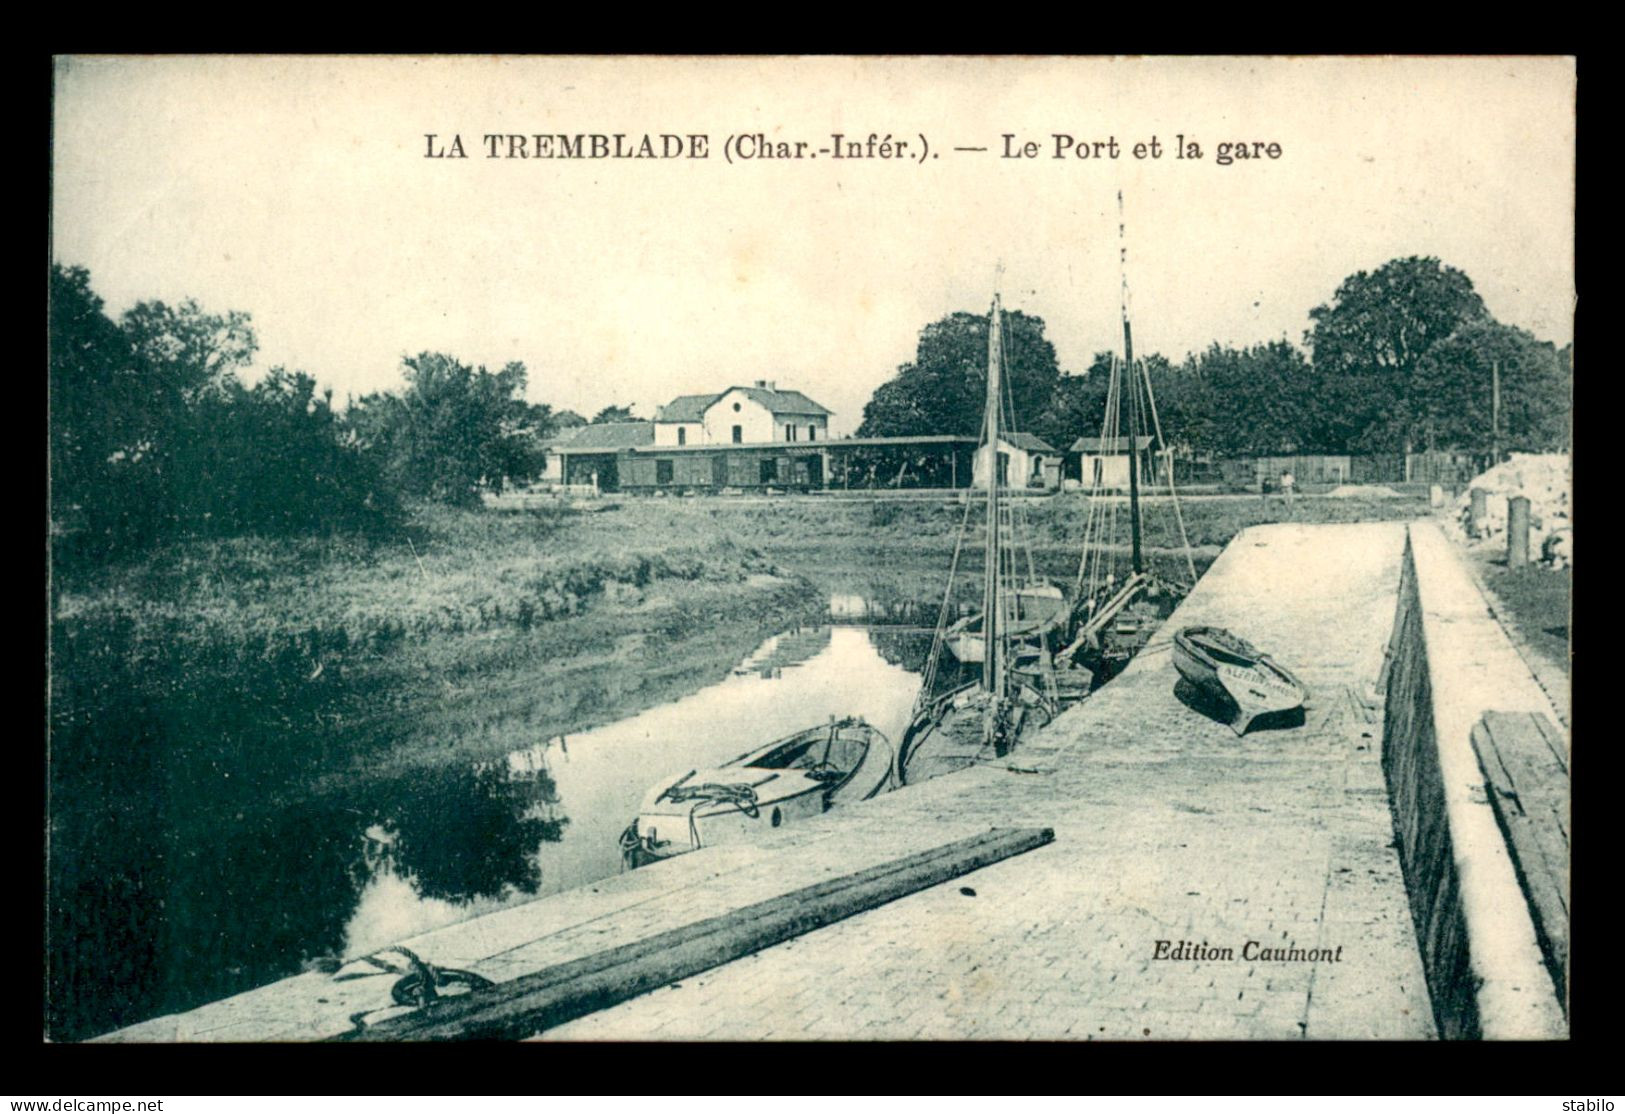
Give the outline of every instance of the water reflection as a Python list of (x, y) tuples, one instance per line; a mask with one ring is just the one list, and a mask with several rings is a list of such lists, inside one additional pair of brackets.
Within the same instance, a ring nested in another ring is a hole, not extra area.
[(781, 677), (783, 669), (800, 665), (823, 651), (830, 645), (832, 633), (830, 626), (790, 631), (770, 638), (733, 670), (735, 676), (753, 672), (764, 678)]
[[(877, 644), (883, 639), (920, 644), (906, 654), (923, 662), (930, 633), (887, 636), (876, 630), (837, 626), (791, 631), (767, 640), (723, 681), (680, 700), (602, 727), (508, 755), (508, 769), (532, 769), (553, 788), (542, 799), (560, 826), (518, 835), (512, 830), (493, 834), (510, 847), (526, 841), (530, 857), (518, 873), (512, 853), (502, 858), (511, 890), (504, 896), (491, 889), (459, 908), (414, 884), (407, 863), (397, 854), (363, 894), (346, 936), (355, 945), (375, 946), (497, 908), (609, 877), (621, 871), (618, 837), (652, 783), (682, 769), (719, 765), (755, 747), (834, 716), (862, 715), (896, 742), (906, 725), (918, 685), (918, 674), (890, 660)], [(463, 822), (453, 814), (443, 824)]]
[(417, 892), (426, 898), (465, 902), (473, 898), (501, 896), (508, 889), (534, 894), (542, 878), (534, 854), (541, 841), (559, 841), (568, 820), (558, 811), (559, 797), (544, 761), (533, 747), (529, 767), (511, 760), (462, 768), (424, 770), (399, 784), (380, 808), (383, 819), (362, 835), (371, 860), (369, 873), (386, 868), (413, 880)]
[(359, 836), (366, 880), (345, 929), (343, 955), (352, 957), (422, 932), (503, 907), (535, 894), (543, 882), (538, 847), (562, 839), (567, 824), (549, 762), (549, 751), (563, 749), (564, 741), (558, 738), (513, 752), (498, 761), (422, 771), (390, 787), (375, 812), (383, 818), (367, 826)]
[(568, 738), (534, 738), (494, 761), (454, 764), (356, 783), (316, 798), (290, 791), (303, 771), (356, 746), (335, 712), (359, 696), (327, 673), (314, 685), (307, 661), (253, 660), (230, 667), (242, 687), (221, 697), (218, 660), (212, 672), (179, 655), (157, 661), (87, 638), (94, 661), (65, 645), (53, 661), (49, 1026), (56, 1039), (77, 1039), (229, 995), (292, 973), (314, 956), (362, 954), (429, 929), (615, 874), (621, 869), (617, 838), (651, 783), (679, 769), (721, 764), (755, 747), (834, 716), (862, 715), (896, 741), (906, 725), (930, 633), (826, 626), (786, 632), (764, 643), (727, 678), (689, 697)]

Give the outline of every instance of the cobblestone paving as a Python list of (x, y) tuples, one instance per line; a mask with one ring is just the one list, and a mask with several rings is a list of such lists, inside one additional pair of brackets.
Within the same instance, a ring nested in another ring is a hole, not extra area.
[[(1002, 767), (982, 767), (896, 792), (784, 837), (775, 859), (813, 861), (890, 841), (897, 850), (958, 837), (970, 826), (1041, 825), (1055, 828), (1056, 842), (550, 1031), (543, 1039), (1164, 1039), (1425, 1038), (1433, 1036), (1431, 1013), (1401, 879), (1378, 754), (1381, 716), (1376, 684), (1394, 611), (1403, 526), (1259, 527), (1240, 535), (1126, 674), (1061, 718)], [(1228, 626), (1293, 668), (1313, 691), (1303, 727), (1235, 736), (1178, 699), (1169, 649), (1172, 630), (1201, 622)], [(1261, 948), (1332, 949), (1338, 961), (1268, 962), (1253, 957)], [(1209, 959), (1156, 959), (1159, 940), (1174, 954), (1181, 940)]]

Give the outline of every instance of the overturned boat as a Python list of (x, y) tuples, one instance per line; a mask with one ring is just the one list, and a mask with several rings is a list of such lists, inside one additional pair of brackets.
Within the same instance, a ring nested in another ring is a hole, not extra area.
[(623, 862), (634, 868), (707, 846), (743, 843), (793, 821), (821, 814), (837, 803), (868, 799), (892, 788), (896, 782), (896, 757), (888, 736), (858, 717), (838, 720), (779, 739), (714, 769), (695, 769), (665, 780), (648, 791), (636, 818), (620, 837)]
[(1173, 642), (1173, 661), (1180, 675), (1211, 701), (1237, 735), (1242, 735), (1260, 718), (1283, 720), (1300, 711), (1309, 694), (1307, 688), (1294, 675), (1245, 640), (1222, 628), (1195, 625), (1176, 632)]

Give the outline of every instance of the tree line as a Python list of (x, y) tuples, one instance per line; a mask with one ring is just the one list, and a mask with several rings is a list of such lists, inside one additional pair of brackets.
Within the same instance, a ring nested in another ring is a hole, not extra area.
[[(50, 469), (53, 535), (102, 556), (180, 536), (289, 535), (392, 528), (412, 499), (472, 505), (482, 492), (527, 482), (542, 470), (542, 439), (586, 418), (526, 401), (527, 368), (515, 361), (494, 372), (437, 352), (404, 358), (402, 388), (366, 394), (341, 411), (308, 373), (276, 367), (249, 387), (241, 379), (258, 346), (247, 314), (208, 312), (196, 303), (141, 302), (113, 320), (83, 267), (52, 267), (49, 318)], [(1282, 340), (1238, 348), (1214, 344), (1176, 364), (1157, 354), (1144, 359), (1167, 443), (1190, 454), (1363, 453), (1433, 448), (1491, 450), (1491, 376), (1499, 376), (1501, 450), (1556, 449), (1569, 443), (1571, 353), (1493, 319), (1466, 275), (1431, 258), (1407, 258), (1346, 278), (1329, 303), (1311, 309), (1304, 351)], [(914, 359), (878, 388), (864, 410), (859, 436), (978, 435), (985, 391), (986, 316), (957, 312), (922, 329)], [(1100, 430), (1113, 354), (1100, 352), (1081, 375), (1062, 372), (1041, 319), (1015, 310), (1007, 315), (1005, 343), (1016, 423), (1061, 449)], [(629, 421), (630, 408), (609, 405), (593, 422)]]
[[(392, 528), (413, 499), (472, 506), (482, 493), (529, 482), (543, 471), (545, 438), (589, 421), (580, 414), (526, 401), (527, 369), (518, 361), (493, 372), (443, 353), (425, 352), (402, 359), (403, 387), (364, 395), (341, 410), (308, 373), (275, 366), (250, 387), (240, 378), (258, 349), (248, 314), (208, 312), (196, 303), (141, 302), (113, 320), (83, 267), (52, 265), (49, 297), (49, 372), (51, 517), (58, 558), (78, 552), (104, 557), (181, 536), (292, 535)], [(592, 423), (634, 420), (630, 407), (610, 405), (593, 416)]]
[(538, 437), (583, 418), (525, 401), (526, 368), (516, 361), (493, 373), (440, 353), (422, 353), (403, 360), (404, 387), (362, 396), (341, 413), (309, 374), (276, 366), (250, 387), (239, 377), (258, 349), (250, 320), (243, 312), (210, 313), (191, 300), (175, 305), (146, 301), (111, 319), (83, 267), (52, 267), (49, 310), (49, 377), (51, 516), (58, 549), (104, 557), (180, 536), (286, 535), (387, 528), (400, 521), (404, 501), (416, 498), (468, 505), (483, 491), (530, 479), (542, 466)]
[[(1360, 454), (1448, 449), (1488, 455), (1492, 449), (1530, 451), (1565, 449), (1570, 439), (1571, 352), (1493, 319), (1466, 274), (1433, 258), (1410, 257), (1344, 279), (1329, 303), (1312, 308), (1303, 350), (1283, 340), (1239, 348), (1214, 344), (1175, 363), (1156, 353), (1143, 359), (1167, 444), (1192, 455), (1223, 457), (1303, 453)], [(958, 312), (924, 327), (915, 357), (877, 390), (865, 408), (859, 436), (979, 435), (986, 381), (987, 317)], [(1014, 310), (1006, 315), (1004, 346), (1017, 425), (1064, 451), (1078, 437), (1100, 434), (1113, 352), (1099, 352), (1081, 375), (1062, 372), (1040, 319)], [(1493, 384), (1500, 379), (1499, 436), (1492, 420)]]

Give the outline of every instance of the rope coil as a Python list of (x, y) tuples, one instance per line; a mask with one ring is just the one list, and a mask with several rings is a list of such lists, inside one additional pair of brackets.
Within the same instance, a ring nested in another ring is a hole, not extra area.
[(741, 784), (702, 783), (695, 785), (682, 785), (674, 786), (661, 795), (663, 799), (678, 803), (685, 801), (709, 801), (732, 804), (752, 819), (759, 817), (758, 799), (753, 786)]

